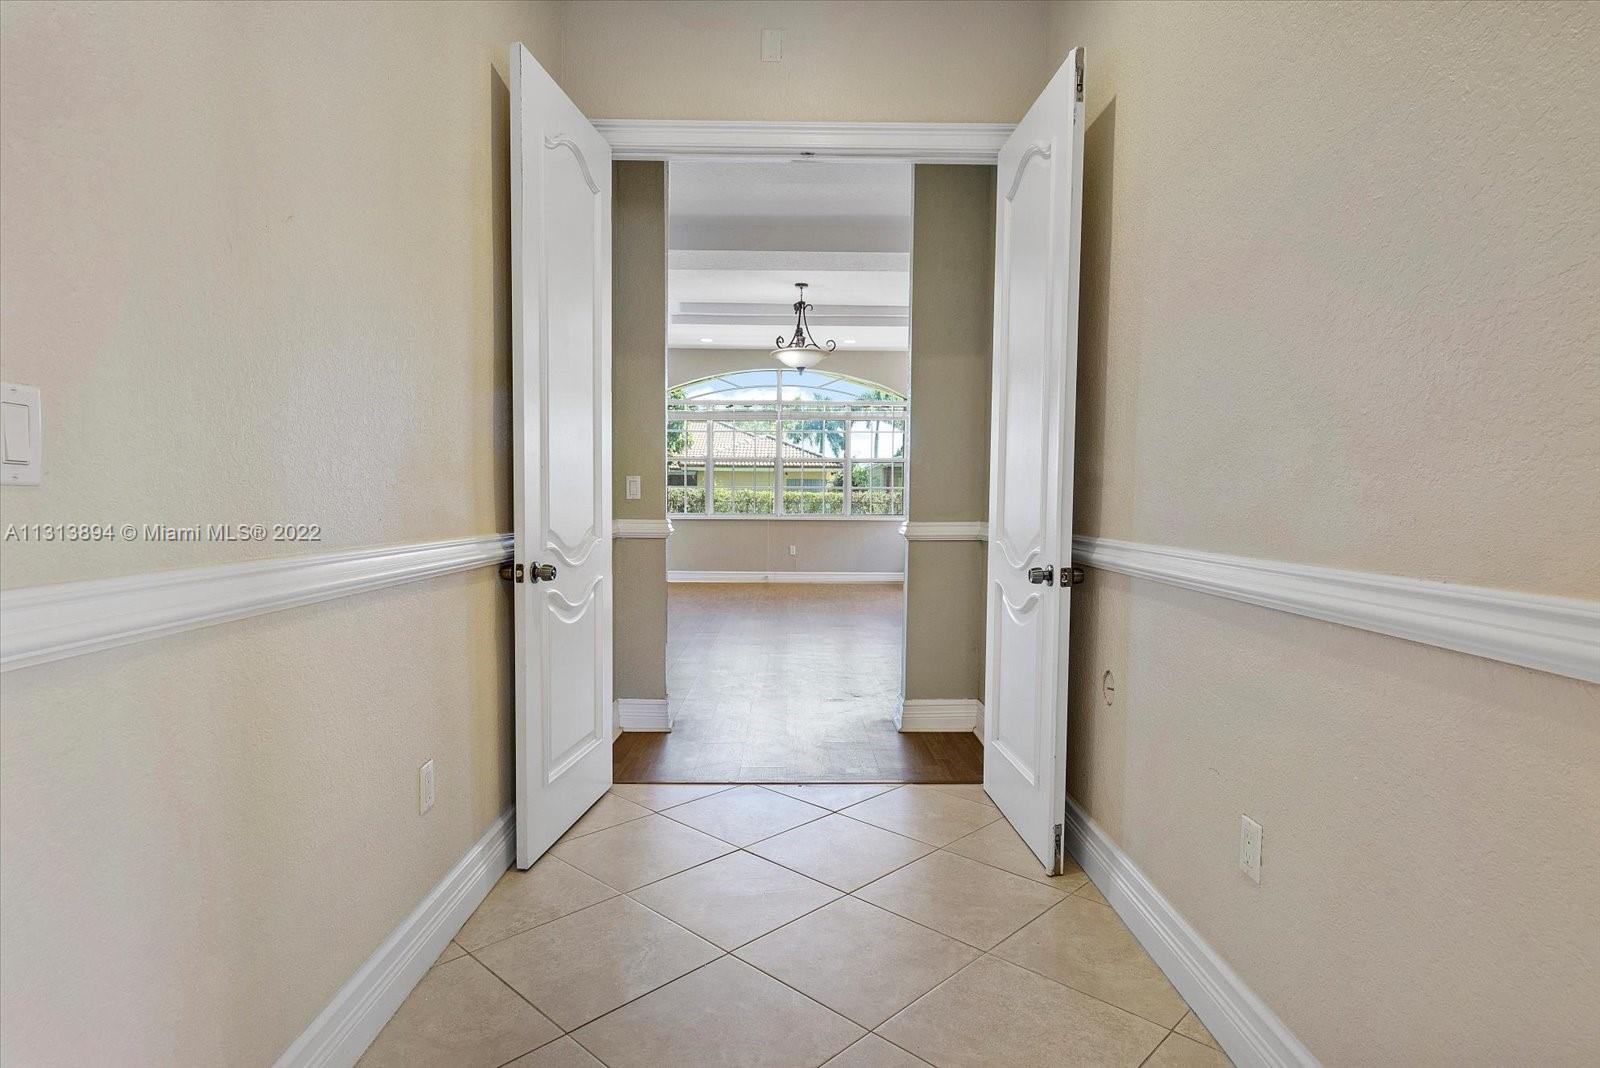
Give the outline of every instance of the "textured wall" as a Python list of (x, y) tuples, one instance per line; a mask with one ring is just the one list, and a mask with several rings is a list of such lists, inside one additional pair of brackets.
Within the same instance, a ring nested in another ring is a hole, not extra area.
[[(44, 486), (0, 488), (6, 522), (303, 520), (323, 525), (323, 549), (491, 533), (509, 529), (509, 224), (506, 54), (517, 39), (548, 60), (558, 43), (552, 5), (6, 4), (0, 11), (0, 356), (4, 377), (44, 388)], [(269, 1064), (511, 801), (510, 600), (489, 568), (5, 674), (0, 722), (0, 1059), (9, 1064)], [(3, 581), (9, 587), (305, 552), (307, 545), (4, 546)], [(434, 759), (438, 802), (425, 817), (417, 813), (417, 766)]]
[[(1046, 8), (1042, 3), (1001, 0), (930, 2), (923, 0), (780, 0), (774, 3), (577, 0), (564, 6), (563, 85), (587, 115), (617, 118), (759, 119), (883, 121), (1016, 121), (1045, 81)], [(767, 27), (785, 31), (782, 63), (760, 62), (760, 34)]]
[[(918, 165), (915, 174), (912, 333), (913, 346), (910, 517), (913, 522), (984, 521), (988, 512), (995, 188), (994, 167)], [(905, 696), (910, 699), (983, 698), (985, 558), (982, 543), (962, 543), (906, 542), (907, 611)], [(939, 475), (916, 478), (919, 471)]]
[[(665, 441), (663, 423), (667, 361), (666, 336), (666, 165), (660, 162), (617, 162), (613, 170), (613, 353), (612, 402), (614, 514), (617, 519), (663, 520), (665, 516)], [(657, 699), (666, 697), (666, 637), (667, 619), (665, 542), (652, 539), (617, 539), (614, 544), (614, 693), (617, 698)], [(626, 476), (639, 475), (642, 493), (638, 501), (625, 499)]]
[[(1052, 11), (1052, 56), (1085, 45), (1087, 104), (1076, 512), (1077, 533), (1434, 579), (1590, 597), (1600, 594), (1600, 357), (1600, 7), (1574, 4), (1084, 4)], [(1578, 1064), (1600, 1060), (1597, 883), (1600, 873), (1600, 687), (1100, 572), (1074, 594), (1069, 786), (1074, 795), (1325, 1064)], [(1265, 825), (1262, 883), (1256, 887), (1235, 870), (1240, 813)], [(1105, 668), (1119, 679), (1111, 706), (1099, 694)]]

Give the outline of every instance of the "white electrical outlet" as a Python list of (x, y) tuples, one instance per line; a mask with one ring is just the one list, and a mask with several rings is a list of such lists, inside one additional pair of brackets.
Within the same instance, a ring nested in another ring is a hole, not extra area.
[(1261, 825), (1247, 816), (1241, 815), (1240, 822), (1239, 867), (1254, 883), (1259, 884), (1261, 875), (1261, 861), (1263, 829)]
[(789, 556), (797, 556), (797, 545), (789, 545)]
[(419, 813), (426, 813), (433, 807), (435, 799), (435, 782), (434, 761), (430, 759), (421, 765), (419, 773)]

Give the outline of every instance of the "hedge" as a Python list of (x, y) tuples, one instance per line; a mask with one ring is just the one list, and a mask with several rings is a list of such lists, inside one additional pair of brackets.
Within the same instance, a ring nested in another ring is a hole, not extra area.
[[(721, 515), (772, 515), (774, 506), (774, 491), (766, 490), (716, 488), (714, 492), (713, 513)], [(785, 515), (837, 515), (843, 512), (843, 491), (791, 491), (784, 493)], [(852, 493), (852, 515), (900, 515), (903, 510), (903, 492), (898, 489), (873, 489), (855, 488)], [(667, 487), (668, 514), (703, 514), (705, 507), (704, 489), (700, 487)]]

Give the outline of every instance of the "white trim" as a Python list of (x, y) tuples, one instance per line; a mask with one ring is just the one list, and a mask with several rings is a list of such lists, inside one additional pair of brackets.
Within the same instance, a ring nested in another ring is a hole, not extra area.
[(661, 519), (614, 519), (613, 524), (613, 538), (622, 539), (666, 539), (673, 531), (671, 520)]
[(1073, 538), (1074, 559), (1083, 564), (1262, 606), (1575, 678), (1600, 683), (1600, 602), (1563, 598), (1143, 544), (1100, 538)]
[(1063, 843), (1212, 1035), (1240, 1068), (1316, 1068), (1318, 1061), (1261, 999), (1257, 997), (1118, 846), (1069, 798), (1063, 833)]
[(873, 583), (903, 583), (903, 572), (857, 572), (789, 571), (769, 572), (747, 571), (701, 571), (669, 570), (666, 575), (669, 582), (725, 583), (780, 583), (801, 584), (824, 583), (840, 584)]
[(305, 1031), (275, 1062), (276, 1068), (317, 1068), (354, 1065), (469, 917), (481, 903), (514, 859), (514, 809), (508, 807), (442, 880), (355, 973)]
[(985, 742), (985, 710), (983, 704), (979, 702), (975, 711), (973, 733), (980, 743)]
[(615, 703), (617, 730), (640, 732), (670, 732), (673, 726), (667, 699), (633, 699), (617, 698)]
[(981, 701), (974, 699), (903, 699), (895, 718), (897, 729), (902, 732), (967, 732), (982, 728), (983, 706)]
[(900, 533), (909, 541), (987, 541), (987, 522), (979, 521), (934, 522), (908, 522), (902, 525)]
[(598, 119), (592, 123), (611, 144), (614, 160), (701, 159), (734, 160), (767, 159), (864, 159), (953, 164), (995, 164), (1001, 147), (1014, 128), (1013, 124), (987, 123), (689, 121), (678, 120)]
[(0, 594), (0, 671), (48, 662), (220, 623), (507, 561), (512, 551), (511, 535), (493, 535), (134, 575), (12, 590)]

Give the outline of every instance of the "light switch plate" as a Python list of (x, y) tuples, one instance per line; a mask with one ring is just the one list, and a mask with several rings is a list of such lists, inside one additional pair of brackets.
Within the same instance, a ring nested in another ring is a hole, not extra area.
[(782, 62), (783, 29), (763, 29), (761, 36), (761, 61), (766, 62)]
[(0, 382), (0, 461), (0, 484), (31, 486), (39, 485), (41, 480), (42, 411), (41, 394), (37, 387)]
[(639, 500), (641, 497), (641, 476), (637, 475), (627, 475), (625, 481), (625, 495), (627, 500)]

